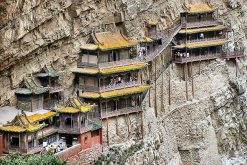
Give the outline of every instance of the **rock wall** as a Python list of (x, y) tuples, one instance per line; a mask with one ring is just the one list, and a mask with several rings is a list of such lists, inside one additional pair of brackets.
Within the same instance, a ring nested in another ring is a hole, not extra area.
[[(105, 149), (106, 155), (116, 143), (119, 151), (134, 151), (129, 155), (124, 152), (116, 154), (114, 149), (112, 158), (106, 162), (117, 160), (124, 153), (123, 163), (128, 164), (173, 164), (219, 164), (220, 155), (234, 156), (242, 152), (242, 147), (246, 145), (246, 128), (247, 124), (246, 107), (246, 79), (247, 75), (246, 64), (246, 59), (237, 60), (237, 78), (235, 63), (231, 61), (218, 60), (210, 62), (201, 63), (199, 68), (199, 64), (193, 64), (194, 99), (192, 93), (192, 79), (188, 79), (188, 96), (190, 101), (186, 102), (186, 83), (182, 78), (183, 74), (182, 67), (178, 65), (170, 66), (159, 78), (157, 82), (157, 91), (156, 98), (153, 84), (150, 92), (151, 108), (148, 104), (149, 99), (147, 94), (143, 104), (144, 112), (144, 137), (142, 145), (138, 145), (140, 136), (140, 118), (135, 115), (130, 115), (131, 128), (129, 137), (124, 117), (118, 119), (119, 130), (116, 134), (116, 120), (109, 120), (110, 140), (111, 147)], [(65, 1), (59, 0), (22, 0), (5, 2), (0, 0), (0, 43), (0, 106), (9, 104), (14, 105), (16, 101), (14, 91), (26, 75), (40, 71), (45, 64), (52, 63), (62, 73), (60, 80), (66, 89), (65, 95), (68, 96), (73, 91), (73, 81), (74, 77), (70, 70), (76, 66), (76, 62), (81, 45), (85, 43), (91, 30), (97, 30), (115, 12), (124, 14), (124, 26), (130, 37), (135, 38), (142, 36), (144, 32), (142, 28), (145, 20), (155, 18), (159, 21), (158, 28), (165, 29), (173, 24), (183, 9), (184, 3), (199, 2), (198, 0), (122, 0), (69, 0)], [(232, 27), (235, 33), (229, 40), (237, 42), (228, 46), (246, 48), (247, 20), (247, 2), (243, 0), (209, 0), (209, 2), (219, 8), (219, 19)], [(169, 74), (171, 75), (171, 105), (168, 104)], [(156, 119), (154, 110), (155, 97), (157, 103), (158, 117)], [(105, 145), (106, 134), (103, 133)], [(106, 129), (105, 122), (102, 129)], [(102, 158), (101, 162), (106, 160)]]

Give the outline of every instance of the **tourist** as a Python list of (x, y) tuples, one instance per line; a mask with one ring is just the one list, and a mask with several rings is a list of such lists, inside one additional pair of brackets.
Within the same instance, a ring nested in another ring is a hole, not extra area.
[(200, 39), (204, 39), (204, 34), (202, 33), (200, 33)]

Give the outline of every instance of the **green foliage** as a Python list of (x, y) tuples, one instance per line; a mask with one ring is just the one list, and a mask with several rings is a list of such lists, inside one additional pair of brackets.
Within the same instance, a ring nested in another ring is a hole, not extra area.
[(65, 161), (61, 160), (57, 157), (50, 153), (46, 153), (31, 155), (23, 155), (15, 153), (14, 154), (10, 154), (4, 157), (1, 157), (0, 160), (0, 165), (67, 165), (67, 163)]

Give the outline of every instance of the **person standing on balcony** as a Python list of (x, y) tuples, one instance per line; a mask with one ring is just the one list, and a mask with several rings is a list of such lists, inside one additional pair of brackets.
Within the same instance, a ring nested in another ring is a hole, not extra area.
[(204, 39), (204, 34), (202, 33), (200, 33), (200, 39)]

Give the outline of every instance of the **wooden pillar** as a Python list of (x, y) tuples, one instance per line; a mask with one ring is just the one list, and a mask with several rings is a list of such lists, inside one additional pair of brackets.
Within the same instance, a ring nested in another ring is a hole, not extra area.
[(127, 115), (125, 113), (125, 121), (127, 125), (128, 137), (129, 139), (129, 133), (130, 135), (129, 129), (129, 125), (127, 119)]
[(108, 123), (108, 118), (106, 118), (107, 126), (107, 144), (109, 147), (109, 138), (108, 129), (109, 129), (108, 126), (109, 128)]
[(140, 115), (141, 113), (141, 130), (142, 140), (144, 137), (144, 133), (143, 120), (143, 111), (141, 111)]
[[(162, 80), (161, 84), (162, 82), (161, 87), (161, 111), (163, 111), (164, 105), (163, 101), (164, 103), (164, 93), (163, 95), (164, 89), (164, 76), (162, 72), (161, 77), (162, 75)], [(163, 66), (163, 65), (162, 64), (162, 66)]]
[(238, 69), (237, 62), (237, 58), (235, 58), (235, 62), (236, 72), (236, 78), (238, 75)]
[(116, 121), (116, 135), (118, 135), (118, 119), (117, 121), (118, 117), (115, 117)]
[(156, 119), (158, 115), (157, 112), (157, 88), (156, 75), (156, 59), (154, 60), (155, 64), (155, 77), (154, 81), (155, 85), (155, 98), (154, 96), (155, 102), (155, 113)]
[(193, 65), (191, 61), (191, 73), (192, 87), (192, 97), (194, 100), (194, 84), (193, 71)]
[[(49, 110), (51, 107), (51, 95), (49, 91), (48, 96), (48, 104), (49, 108), (48, 106)], [(51, 88), (51, 83), (50, 76), (48, 76), (49, 85)]]
[(101, 101), (99, 102), (100, 108), (100, 116), (102, 119), (102, 102)]
[(19, 145), (18, 149), (21, 154), (21, 138), (20, 133), (18, 133), (19, 141)]
[[(169, 81), (168, 79), (169, 83), (168, 81), (169, 85), (168, 90), (169, 90), (168, 94), (170, 95), (168, 95), (169, 99), (168, 97), (169, 105), (171, 105), (171, 78), (170, 73), (171, 75), (170, 71), (171, 73), (170, 68), (169, 66), (169, 78), (168, 76)], [(163, 78), (163, 77), (162, 76), (162, 78)]]
[(188, 101), (188, 88), (187, 75), (186, 71), (187, 69), (187, 61), (184, 66), (184, 72), (185, 80), (186, 94), (186, 101)]

